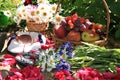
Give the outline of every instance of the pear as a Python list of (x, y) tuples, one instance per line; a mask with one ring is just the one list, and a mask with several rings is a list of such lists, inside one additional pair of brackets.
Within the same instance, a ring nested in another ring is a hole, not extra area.
[[(93, 33), (90, 31), (84, 31), (83, 33), (82, 31), (81, 37), (82, 35), (82, 40), (87, 42), (91, 42), (96, 41), (100, 39), (100, 37), (97, 33)], [(91, 37), (91, 35), (92, 35), (92, 36)]]

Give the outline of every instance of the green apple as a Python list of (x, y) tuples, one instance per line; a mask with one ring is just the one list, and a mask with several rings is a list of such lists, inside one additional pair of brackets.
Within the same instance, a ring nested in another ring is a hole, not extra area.
[[(100, 36), (98, 34), (94, 33), (93, 33), (90, 31), (84, 31), (83, 33), (82, 31), (81, 37), (82, 35), (82, 40), (87, 42), (91, 42), (96, 41), (100, 39)], [(91, 37), (91, 35), (92, 35), (92, 36)]]

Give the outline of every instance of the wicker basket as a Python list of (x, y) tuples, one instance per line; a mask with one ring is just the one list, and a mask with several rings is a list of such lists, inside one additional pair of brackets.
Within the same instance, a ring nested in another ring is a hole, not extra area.
[[(107, 43), (108, 39), (109, 26), (110, 22), (110, 15), (108, 6), (105, 0), (102, 0), (105, 8), (106, 9), (107, 17), (106, 30), (106, 36), (101, 40), (96, 41), (92, 42), (89, 43), (91, 43), (99, 46), (103, 46)], [(61, 44), (64, 44), (62, 43), (68, 41), (69, 40), (63, 39), (65, 40), (55, 37), (54, 35), (53, 39), (56, 44), (57, 49)], [(70, 42), (74, 45), (79, 45), (83, 43), (83, 41), (76, 42), (74, 41), (69, 41)], [(61, 0), (60, 0), (58, 4), (58, 8), (59, 6), (59, 4), (63, 1)], [(56, 10), (56, 12), (57, 12), (57, 11)]]
[(27, 27), (28, 31), (33, 32), (42, 32), (47, 30), (49, 25), (49, 23), (47, 21), (45, 24), (45, 22), (38, 24), (33, 21), (29, 21), (28, 23), (27, 21)]

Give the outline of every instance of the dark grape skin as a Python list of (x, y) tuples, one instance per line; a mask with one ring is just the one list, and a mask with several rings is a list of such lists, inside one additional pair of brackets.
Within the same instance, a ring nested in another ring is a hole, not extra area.
[(88, 29), (92, 29), (92, 23), (89, 21), (85, 23), (85, 25)]
[(86, 30), (86, 26), (83, 24), (82, 24), (79, 29), (80, 29), (81, 32)]
[(77, 18), (74, 23), (75, 28), (76, 27), (80, 27), (82, 24), (80, 20), (80, 18)]
[(67, 23), (65, 27), (64, 25), (66, 31), (68, 32), (72, 31), (71, 30), (68, 24)]
[(68, 24), (64, 21), (61, 21), (60, 25), (65, 26)]
[(80, 27), (74, 27), (75, 32), (76, 31), (80, 31), (80, 28), (79, 30)]
[(60, 25), (62, 25), (65, 29), (65, 30), (69, 32), (71, 30), (67, 22), (63, 21), (61, 21)]
[(100, 35), (100, 39), (102, 40), (105, 36), (104, 32), (101, 31), (101, 29), (98, 29), (97, 28), (96, 33)]

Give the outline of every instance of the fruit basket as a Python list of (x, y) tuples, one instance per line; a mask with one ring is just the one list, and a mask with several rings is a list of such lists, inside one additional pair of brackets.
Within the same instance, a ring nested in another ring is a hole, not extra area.
[[(109, 31), (110, 18), (109, 9), (107, 4), (105, 0), (102, 0), (105, 8), (106, 10), (107, 15), (107, 19), (104, 31), (104, 33), (101, 37), (101, 31), (98, 30), (102, 29), (102, 27), (103, 25), (90, 22), (88, 19), (84, 19), (83, 17), (80, 17), (79, 20), (77, 20), (78, 18), (78, 15), (77, 14), (73, 14), (71, 17), (72, 19), (73, 17), (73, 21), (77, 16), (77, 18), (74, 22), (76, 22), (72, 24), (70, 20), (70, 17), (68, 17), (66, 18), (65, 19), (67, 23), (70, 27), (72, 31), (69, 31), (66, 33), (64, 31), (63, 31), (59, 34), (55, 32), (57, 32), (59, 31), (55, 31), (53, 28), (54, 36), (55, 37), (53, 37), (56, 44), (58, 46), (62, 44), (64, 44), (62, 43), (68, 41), (74, 44), (75, 45), (79, 45), (83, 43), (84, 42), (86, 42), (94, 44), (99, 46), (103, 46), (107, 43), (108, 37), (108, 31), (109, 33), (108, 29)], [(82, 39), (81, 41), (80, 37), (82, 36), (82, 38), (87, 35), (96, 36), (93, 40), (91, 40), (87, 38), (88, 39)], [(75, 29), (74, 30), (73, 25), (76, 26), (82, 26), (81, 30), (79, 31), (83, 33), (79, 35), (76, 34), (78, 34), (77, 31), (79, 29)], [(89, 25), (89, 28), (91, 28), (91, 32), (90, 30), (84, 30), (84, 26), (87, 26), (85, 25)], [(60, 26), (65, 26), (66, 28), (65, 24), (66, 26), (65, 22), (61, 22)], [(64, 33), (66, 34), (63, 35), (62, 36), (63, 36), (65, 37), (61, 37), (61, 36), (61, 34)], [(61, 1), (62, 3), (62, 0), (60, 0), (59, 3), (60, 4)], [(95, 34), (90, 34), (93, 32)], [(57, 36), (56, 35), (56, 34), (60, 36), (59, 37)], [(57, 24), (57, 28), (58, 30), (58, 26)], [(63, 30), (64, 30), (65, 29), (60, 29)], [(91, 27), (92, 24), (92, 29)], [(70, 35), (69, 37), (67, 36)], [(78, 37), (73, 37), (76, 36)], [(59, 7), (59, 5), (57, 6)], [(67, 30), (69, 30), (68, 28)], [(99, 33), (99, 37), (98, 35)], [(56, 28), (56, 25), (55, 26)], [(69, 34), (70, 33), (72, 34)]]

